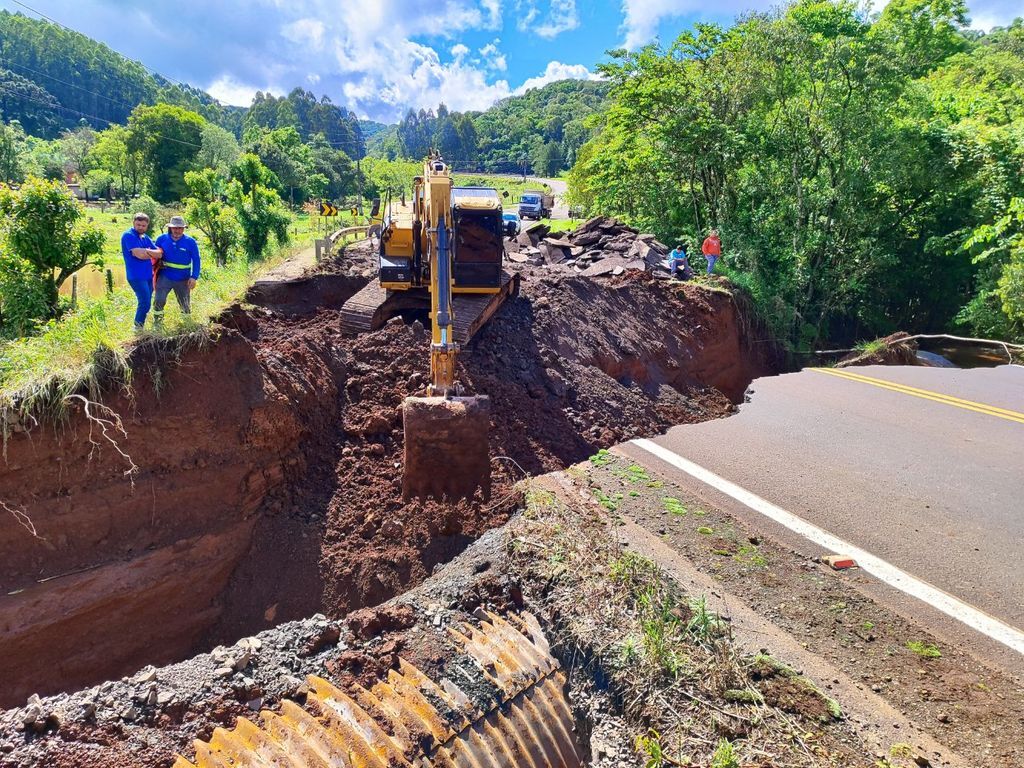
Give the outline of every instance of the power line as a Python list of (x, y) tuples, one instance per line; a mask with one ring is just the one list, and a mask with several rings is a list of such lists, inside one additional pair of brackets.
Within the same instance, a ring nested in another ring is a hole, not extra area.
[[(123, 58), (141, 67), (151, 74), (160, 79), (174, 84), (185, 90), (196, 90), (191, 86), (187, 85), (166, 76), (149, 67), (142, 62), (131, 58), (119, 52), (113, 51)], [(10, 0), (15, 4), (31, 12), (55, 25), (75, 34), (81, 35), (84, 34), (64, 24), (19, 0)], [(114, 49), (107, 46), (112, 52)]]
[[(86, 119), (96, 120), (107, 124), (108, 126), (121, 124), (111, 120), (82, 112), (58, 103), (56, 107), (50, 104), (21, 93), (9, 90), (5, 90), (8, 96), (29, 101), (54, 111), (60, 110), (74, 114)], [(150, 133), (149, 135), (165, 140), (191, 147), (197, 149), (202, 149), (201, 145), (156, 133)], [(6, 83), (0, 82), (0, 89), (9, 89), (10, 85)]]
[(11, 67), (45, 77), (69, 87), (76, 89), (118, 105), (126, 107), (130, 110), (135, 108), (126, 102), (103, 95), (96, 92), (75, 84), (67, 82), (47, 73), (30, 68), (26, 66), (8, 61), (0, 64), (0, 66)]

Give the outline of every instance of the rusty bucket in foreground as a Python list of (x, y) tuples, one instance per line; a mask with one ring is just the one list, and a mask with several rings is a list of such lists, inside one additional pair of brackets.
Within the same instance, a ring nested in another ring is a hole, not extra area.
[(403, 403), (404, 444), (403, 498), (472, 498), (479, 488), (486, 500), (490, 494), (490, 465), (488, 439), (490, 402), (487, 396), (461, 397), (407, 397)]
[(209, 742), (195, 741), (195, 763), (178, 756), (173, 768), (305, 768), (335, 766), (346, 768), (581, 768), (584, 759), (565, 692), (566, 680), (534, 617), (527, 613), (502, 618), (493, 614), (478, 627), (463, 624), (462, 631), (449, 630), (458, 647), (468, 656), (495, 695), (482, 705), (447, 677), (436, 683), (405, 660), (369, 690), (353, 684), (346, 693), (321, 678), (311, 677), (305, 708), (286, 699), (278, 712), (263, 711), (261, 726), (241, 717), (232, 731), (217, 727)]

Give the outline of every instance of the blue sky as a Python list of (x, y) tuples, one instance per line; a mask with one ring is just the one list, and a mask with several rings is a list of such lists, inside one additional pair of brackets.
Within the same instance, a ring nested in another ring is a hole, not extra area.
[[(741, 11), (774, 7), (778, 0), (595, 0), (323, 0), (145, 0), (23, 0), (31, 8), (107, 44), (119, 52), (172, 79), (204, 88), (226, 103), (247, 105), (257, 89), (283, 94), (297, 85), (326, 96), (362, 116), (393, 123), (410, 107), (433, 107), (443, 100), (452, 110), (483, 109), (500, 98), (556, 79), (593, 77), (594, 67), (611, 47), (636, 47), (657, 37), (667, 41), (698, 20), (728, 23)], [(1020, 0), (968, 0), (974, 26), (984, 28), (1007, 23), (1021, 11)], [(0, 8), (36, 15), (12, 0), (0, 0)]]

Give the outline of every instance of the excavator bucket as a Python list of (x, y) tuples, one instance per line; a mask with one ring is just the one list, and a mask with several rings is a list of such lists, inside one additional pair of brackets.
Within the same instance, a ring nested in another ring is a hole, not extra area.
[(433, 497), (453, 499), (472, 498), (479, 488), (485, 500), (490, 496), (490, 467), (488, 437), (490, 408), (489, 397), (447, 397), (407, 397), (403, 403), (404, 447), (403, 492), (404, 499)]

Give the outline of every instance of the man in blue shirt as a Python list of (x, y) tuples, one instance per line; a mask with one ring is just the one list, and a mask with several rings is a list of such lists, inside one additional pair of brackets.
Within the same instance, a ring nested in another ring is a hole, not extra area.
[(135, 214), (132, 228), (123, 233), (121, 240), (122, 254), (125, 261), (127, 282), (137, 297), (137, 307), (134, 320), (136, 330), (142, 330), (151, 305), (154, 288), (153, 283), (153, 260), (161, 255), (147, 233), (150, 221), (146, 213), (140, 212)]
[(684, 280), (688, 280), (692, 275), (684, 245), (680, 243), (676, 247), (669, 255), (668, 260), (668, 267), (671, 275), (679, 277)]
[(173, 291), (183, 314), (190, 314), (190, 292), (195, 286), (200, 273), (200, 256), (198, 246), (194, 239), (184, 234), (185, 220), (180, 216), (173, 216), (168, 223), (168, 233), (163, 234), (156, 240), (156, 247), (163, 253), (158, 268), (154, 301), (155, 322), (159, 325), (162, 321), (165, 304), (169, 293)]

